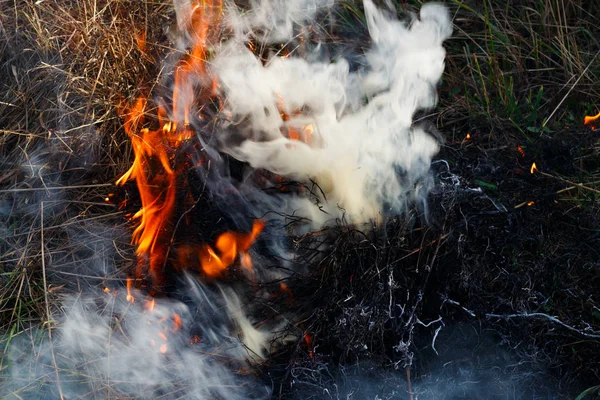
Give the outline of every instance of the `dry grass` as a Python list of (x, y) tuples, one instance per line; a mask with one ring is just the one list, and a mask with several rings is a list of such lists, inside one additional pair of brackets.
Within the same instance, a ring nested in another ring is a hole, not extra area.
[[(22, 1), (2, 1), (0, 52), (0, 152), (0, 222), (0, 331), (15, 334), (49, 313), (44, 303), (51, 302), (62, 278), (67, 285), (73, 274), (86, 272), (77, 270), (78, 263), (91, 267), (116, 258), (114, 248), (128, 243), (107, 243), (107, 220), (117, 229), (124, 224), (120, 212), (104, 200), (117, 176), (129, 167), (131, 151), (116, 108), (155, 82), (165, 41), (162, 27), (168, 22), (171, 8), (168, 4), (119, 0), (66, 2)], [(44, 260), (55, 271), (63, 271), (61, 279), (42, 280)], [(147, 35), (145, 49), (141, 51), (138, 40), (145, 31)]]
[(466, 125), (500, 133), (507, 130), (527, 137), (576, 124), (580, 125), (584, 116), (597, 110), (595, 102), (600, 96), (600, 72), (598, 32), (600, 14), (596, 7), (591, 8), (583, 1), (548, 1), (505, 2), (489, 0), (482, 2), (454, 0), (447, 2), (455, 6), (455, 37), (450, 41), (445, 88), (442, 98), (442, 123), (446, 124), (467, 121)]
[[(131, 165), (132, 152), (116, 109), (142, 92), (150, 91), (160, 75), (161, 61), (170, 50), (167, 29), (173, 20), (171, 2), (128, 0), (0, 0), (0, 241), (0, 331), (4, 334), (3, 346), (8, 346), (12, 336), (47, 318), (63, 283), (69, 286), (72, 276), (87, 276), (92, 286), (110, 278), (113, 263), (120, 267), (133, 262), (122, 212), (104, 201), (115, 179)], [(469, 132), (479, 133), (481, 148), (514, 147), (525, 144), (533, 151), (539, 139), (567, 126), (580, 125), (585, 114), (595, 114), (600, 106), (600, 10), (582, 0), (474, 1), (448, 0), (455, 20), (455, 35), (448, 43), (447, 71), (442, 88), (438, 122), (452, 143)], [(586, 155), (585, 164), (575, 175), (560, 178), (576, 184), (582, 182), (598, 190), (597, 152)], [(361, 7), (350, 1), (339, 9), (338, 22), (361, 29)], [(567, 200), (576, 207), (588, 207), (596, 201), (572, 190)], [(41, 266), (50, 264), (56, 276), (49, 278)], [(422, 1), (411, 1), (407, 7), (420, 5)]]

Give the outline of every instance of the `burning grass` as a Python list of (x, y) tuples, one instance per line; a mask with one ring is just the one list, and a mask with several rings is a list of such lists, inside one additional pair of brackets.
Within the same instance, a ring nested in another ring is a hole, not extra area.
[[(340, 396), (360, 389), (364, 395), (384, 393), (412, 381), (414, 393), (442, 398), (445, 390), (457, 390), (461, 369), (497, 368), (499, 374), (475, 377), (500, 382), (489, 386), (496, 396), (511, 390), (515, 398), (547, 397), (557, 390), (573, 396), (588, 388), (591, 396), (599, 383), (597, 355), (600, 351), (600, 301), (597, 297), (598, 277), (598, 133), (583, 125), (583, 117), (596, 115), (600, 103), (599, 10), (586, 8), (584, 2), (500, 2), (450, 1), (456, 31), (448, 46), (447, 72), (442, 85), (439, 112), (422, 117), (436, 120), (447, 141), (433, 168), (438, 187), (429, 198), (428, 222), (420, 209), (390, 220), (370, 233), (348, 226), (330, 228), (326, 235), (303, 235), (293, 239), (311, 272), (293, 277), (269, 307), (288, 307), (302, 317), (294, 345), (283, 346), (263, 366), (262, 380), (274, 377), (275, 397), (321, 398), (324, 391)], [(86, 286), (101, 288), (121, 284), (122, 274), (137, 262), (124, 212), (103, 199), (116, 191), (113, 182), (133, 165), (133, 151), (119, 110), (156, 86), (176, 21), (170, 2), (124, 1), (35, 2), (27, 0), (1, 11), (0, 70), (1, 185), (0, 326), (5, 350), (16, 336), (30, 335), (40, 321), (51, 336), (61, 296), (79, 291)], [(361, 6), (347, 1), (334, 9), (329, 40), (344, 43), (349, 50), (363, 46), (366, 35)], [(502, 347), (502, 363), (480, 347)], [(359, 375), (367, 384), (365, 389), (352, 384)], [(8, 360), (2, 357), (1, 369), (9, 370)], [(104, 233), (110, 225), (112, 241)], [(460, 360), (477, 357), (478, 363)], [(359, 39), (350, 42), (350, 31)], [(535, 161), (538, 171), (529, 171)], [(460, 348), (454, 355), (448, 347)]]

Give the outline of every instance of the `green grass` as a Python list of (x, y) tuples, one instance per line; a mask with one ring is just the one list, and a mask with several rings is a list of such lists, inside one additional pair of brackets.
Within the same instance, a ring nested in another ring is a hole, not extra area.
[(451, 110), (444, 122), (451, 123), (453, 119), (465, 116), (496, 132), (507, 129), (521, 133), (529, 141), (531, 135), (541, 134), (563, 128), (565, 124), (582, 123), (584, 115), (595, 111), (594, 100), (600, 98), (600, 63), (597, 57), (600, 47), (597, 36), (600, 14), (597, 9), (585, 10), (582, 1), (563, 2), (543, 1), (507, 2), (488, 0), (482, 2), (453, 0), (449, 2), (455, 9), (455, 36), (448, 44), (449, 59), (445, 87), (455, 95), (441, 102), (442, 108)]

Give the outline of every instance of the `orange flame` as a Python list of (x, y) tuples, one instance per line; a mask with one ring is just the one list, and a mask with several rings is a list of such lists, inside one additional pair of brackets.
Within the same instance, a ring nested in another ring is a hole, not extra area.
[(530, 169), (530, 173), (533, 174), (534, 174), (535, 171), (538, 171), (538, 169), (535, 162), (534, 162), (531, 167)]
[[(183, 143), (195, 137), (195, 133), (190, 127), (190, 114), (193, 106), (216, 96), (218, 87), (216, 76), (211, 76), (206, 66), (208, 44), (216, 39), (222, 15), (222, 0), (198, 0), (193, 2), (185, 27), (194, 44), (192, 50), (177, 63), (174, 73), (174, 87), (172, 95), (172, 108), (170, 117), (165, 107), (158, 107), (156, 118), (159, 124), (158, 130), (145, 127), (148, 99), (140, 96), (136, 102), (124, 115), (124, 128), (131, 140), (135, 156), (132, 166), (115, 184), (122, 185), (131, 180), (135, 180), (143, 207), (132, 216), (138, 223), (132, 235), (132, 241), (137, 247), (136, 252), (138, 259), (136, 274), (138, 278), (148, 274), (154, 284), (161, 284), (174, 230), (174, 214), (178, 199), (177, 194), (182, 185), (188, 184), (182, 176), (182, 166), (174, 163), (176, 149)], [(214, 248), (205, 244), (195, 250), (186, 245), (177, 250), (178, 267), (187, 266), (192, 254), (198, 254), (200, 265), (207, 277), (216, 277), (236, 260), (239, 253), (242, 266), (251, 272), (252, 264), (248, 251), (263, 228), (263, 222), (255, 222), (251, 234), (225, 232), (218, 237)], [(145, 51), (145, 31), (138, 34), (136, 38), (140, 50)], [(128, 293), (131, 283), (128, 279)], [(134, 298), (128, 294), (128, 300)]]
[(244, 268), (251, 269), (252, 265), (249, 257), (248, 252), (253, 243), (264, 228), (264, 223), (260, 221), (255, 221), (251, 232), (247, 234), (243, 234), (231, 232), (226, 232), (220, 235), (217, 239), (215, 245), (220, 255), (210, 246), (206, 245), (202, 247), (200, 255), (201, 263), (203, 271), (208, 277), (213, 278), (218, 276), (234, 262), (239, 252), (243, 261)]
[(600, 111), (597, 115), (593, 116), (585, 116), (584, 119), (584, 124), (586, 125), (590, 125), (593, 130), (597, 129), (596, 128), (596, 127), (593, 123), (600, 119)]
[[(189, 129), (177, 130), (176, 124), (170, 122), (163, 125), (161, 129), (153, 130), (147, 128), (137, 129), (144, 121), (144, 114), (147, 102), (144, 98), (140, 97), (131, 111), (125, 118), (124, 128), (131, 139), (135, 155), (133, 165), (115, 184), (122, 185), (131, 179), (135, 179), (140, 195), (142, 208), (132, 217), (140, 221), (132, 236), (132, 242), (137, 244), (137, 254), (140, 259), (148, 259), (150, 276), (155, 281), (160, 281), (161, 270), (165, 263), (167, 248), (164, 240), (159, 240), (160, 235), (168, 235), (170, 231), (170, 224), (176, 200), (176, 183), (177, 175), (171, 166), (170, 157), (171, 149), (176, 148), (182, 141), (191, 137), (194, 133)], [(146, 263), (138, 263), (138, 276), (143, 275), (141, 268)]]
[(134, 303), (135, 299), (134, 298), (131, 294), (131, 290), (132, 282), (130, 278), (127, 278), (126, 283), (127, 289), (127, 293), (126, 300), (129, 302)]

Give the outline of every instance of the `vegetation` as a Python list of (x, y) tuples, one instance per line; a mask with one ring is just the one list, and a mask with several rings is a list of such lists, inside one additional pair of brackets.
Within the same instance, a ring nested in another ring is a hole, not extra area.
[[(461, 306), (446, 313), (449, 320), (482, 325), (496, 331), (510, 346), (528, 349), (518, 354), (527, 363), (547, 365), (566, 395), (594, 398), (599, 391), (600, 299), (598, 294), (600, 227), (599, 221), (600, 159), (598, 131), (583, 125), (583, 117), (600, 112), (600, 9), (583, 0), (553, 1), (446, 0), (455, 24), (454, 36), (446, 43), (448, 55), (438, 108), (418, 118), (434, 122), (446, 141), (433, 172), (440, 183), (448, 173), (460, 179), (460, 187), (480, 190), (478, 196), (442, 191), (432, 195), (433, 228), (422, 227), (413, 241), (438, 244), (421, 248), (422, 258), (405, 260), (418, 263), (428, 258), (434, 271), (425, 292), (444, 295)], [(49, 1), (5, 1), (0, 11), (0, 324), (2, 355), (16, 335), (27, 335), (35, 324), (54, 328), (50, 315), (75, 277), (83, 277), (89, 285), (100, 286), (134, 263), (135, 256), (129, 244), (130, 232), (122, 211), (104, 201), (117, 177), (130, 167), (133, 155), (118, 112), (123, 105), (156, 85), (162, 61), (170, 50), (169, 29), (174, 23), (171, 2), (115, 0)], [(365, 32), (361, 4), (347, 1), (335, 7), (333, 17), (341, 31)], [(105, 230), (109, 225), (118, 235), (110, 247), (91, 228)], [(397, 5), (400, 14), (419, 9), (422, 1), (408, 1)], [(345, 264), (337, 250), (351, 251), (342, 245), (327, 258), (333, 266)], [(316, 331), (328, 329), (326, 317), (310, 326)], [(377, 257), (364, 247), (356, 251), (363, 257)], [(8, 360), (0, 354), (0, 373), (8, 368)], [(324, 349), (342, 346), (320, 338)], [(347, 293), (346, 286), (323, 296)], [(101, 269), (105, 259), (117, 269)], [(477, 318), (465, 314), (460, 307), (470, 310)], [(557, 318), (561, 325), (539, 314)], [(382, 244), (384, 239), (378, 236), (372, 242)], [(440, 263), (454, 266), (442, 271)], [(538, 172), (529, 171), (535, 161)]]

